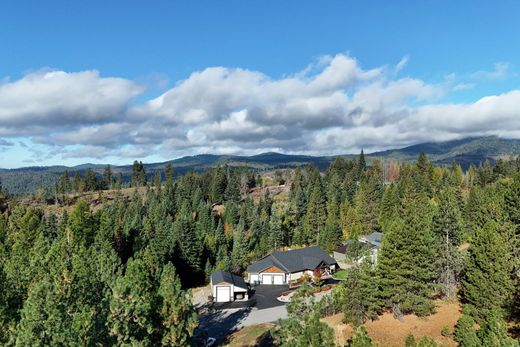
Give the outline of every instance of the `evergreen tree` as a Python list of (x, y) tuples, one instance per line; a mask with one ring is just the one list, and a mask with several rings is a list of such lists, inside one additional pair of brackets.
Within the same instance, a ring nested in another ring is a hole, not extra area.
[(482, 325), (477, 334), (481, 342), (482, 347), (483, 346), (516, 347), (520, 346), (519, 340), (514, 340), (507, 335), (507, 326), (502, 317), (502, 312), (491, 310), (486, 316)]
[(147, 177), (145, 168), (142, 162), (138, 160), (134, 161), (132, 167), (131, 186), (134, 187), (138, 187), (145, 186), (147, 182)]
[(368, 319), (372, 320), (376, 319), (382, 305), (378, 296), (379, 292), (378, 278), (375, 267), (368, 261), (364, 261), (361, 265), (355, 266), (349, 269), (345, 281), (338, 286), (334, 294), (335, 299), (340, 306), (343, 312), (345, 321), (356, 326), (362, 325)]
[(321, 182), (318, 176), (314, 183), (314, 187), (310, 196), (305, 217), (303, 226), (304, 232), (304, 242), (307, 244), (320, 244), (320, 233), (322, 233), (325, 225), (326, 217), (326, 202), (323, 194)]
[(197, 236), (193, 221), (192, 211), (187, 202), (183, 202), (177, 218), (174, 223), (174, 230), (179, 246), (182, 263), (179, 270), (182, 276), (190, 274), (193, 281), (193, 274), (199, 273), (201, 269), (202, 240), (200, 240)]
[(110, 333), (116, 340), (118, 345), (128, 345), (151, 346), (158, 340), (158, 333), (157, 329), (160, 319), (158, 314), (160, 302), (156, 292), (156, 288), (157, 284), (152, 271), (142, 259), (137, 258), (135, 259), (130, 259), (127, 263), (125, 274), (115, 280), (110, 301), (110, 313), (108, 322)]
[(245, 224), (243, 219), (241, 219), (237, 227), (234, 231), (233, 236), (233, 245), (231, 254), (232, 264), (232, 272), (239, 273), (245, 268), (248, 257), (247, 241), (245, 233)]
[(227, 185), (227, 166), (221, 166), (216, 169), (213, 179), (211, 189), (211, 201), (215, 203), (223, 203)]
[(481, 318), (485, 317), (490, 311), (497, 309), (505, 310), (509, 308), (512, 303), (515, 286), (511, 276), (513, 265), (507, 242), (499, 233), (499, 227), (496, 222), (489, 221), (482, 227), (477, 229), (466, 261), (462, 284), (462, 294), (464, 302), (468, 304), (471, 311), (476, 317)]
[(445, 181), (444, 188), (439, 193), (439, 205), (433, 219), (433, 224), (432, 229), (435, 236), (438, 249), (437, 261), (438, 277), (438, 281), (441, 286), (441, 290), (444, 295), (451, 298), (455, 296), (459, 281), (459, 277), (462, 265), (458, 250), (457, 249), (463, 234), (463, 225), (462, 214), (458, 206), (454, 191)]
[(361, 181), (364, 177), (366, 170), (366, 162), (363, 149), (362, 149), (358, 159), (357, 168), (357, 176), (356, 176), (358, 181)]
[(311, 297), (313, 293), (305, 286), (300, 288), (296, 294), (292, 296), (291, 303), (287, 306), (288, 314), (288, 319), (281, 322), (280, 326), (275, 332), (275, 340), (279, 346), (296, 347), (305, 347), (309, 346), (318, 347), (328, 347), (334, 345), (333, 335), (333, 330), (327, 324), (320, 321), (319, 311), (316, 307)]
[(107, 165), (104, 170), (103, 173), (103, 183), (104, 189), (111, 189), (112, 187), (113, 174), (112, 173), (111, 166), (109, 165)]
[(89, 169), (86, 170), (85, 175), (85, 180), (84, 187), (85, 191), (94, 191), (98, 189), (98, 182), (95, 174), (93, 170), (89, 168)]
[(458, 342), (460, 347), (480, 347), (481, 343), (477, 335), (475, 327), (476, 323), (470, 315), (463, 314), (459, 319), (455, 328), (454, 335), (454, 339)]
[(191, 338), (197, 325), (197, 315), (191, 301), (190, 295), (181, 290), (181, 284), (175, 272), (175, 269), (170, 262), (163, 267), (158, 294), (161, 302), (160, 307), (160, 313), (162, 329), (162, 337), (161, 342), (163, 346), (188, 346)]
[(372, 347), (373, 345), (372, 341), (366, 330), (366, 328), (362, 325), (359, 326), (355, 328), (354, 333), (351, 339), (347, 342), (346, 346), (349, 347)]
[(433, 292), (433, 281), (435, 277), (434, 264), (433, 236), (431, 232), (431, 220), (429, 202), (427, 198), (423, 195), (408, 194), (404, 202), (405, 206), (401, 218), (397, 218), (385, 232), (378, 258), (378, 265), (381, 277), (382, 297), (388, 306), (392, 308), (395, 316), (400, 317), (402, 313), (414, 313), (421, 316), (429, 314), (435, 309), (431, 299)]

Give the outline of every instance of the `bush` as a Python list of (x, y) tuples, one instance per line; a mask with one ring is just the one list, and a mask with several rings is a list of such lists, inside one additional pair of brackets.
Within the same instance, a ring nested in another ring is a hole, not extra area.
[(450, 330), (448, 326), (443, 326), (441, 330), (441, 335), (445, 337), (447, 337), (451, 335)]

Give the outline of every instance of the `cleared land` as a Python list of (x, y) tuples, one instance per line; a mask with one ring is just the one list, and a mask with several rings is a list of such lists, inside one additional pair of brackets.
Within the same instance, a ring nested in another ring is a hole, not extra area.
[[(437, 313), (427, 317), (418, 317), (414, 315), (406, 315), (402, 321), (395, 319), (391, 313), (384, 313), (378, 320), (366, 323), (365, 326), (373, 341), (381, 346), (396, 347), (402, 347), (408, 334), (412, 333), (417, 340), (423, 336), (428, 336), (444, 346), (450, 347), (458, 344), (450, 337), (441, 336), (441, 330), (446, 326), (452, 334), (454, 327), (461, 314), (461, 306), (456, 302), (437, 301)], [(348, 339), (352, 336), (352, 326), (342, 323), (342, 313), (322, 319), (334, 329), (336, 341), (337, 345), (343, 346)]]
[(271, 323), (264, 323), (262, 324), (246, 327), (236, 332), (229, 337), (228, 347), (239, 347), (260, 346), (267, 345), (268, 341), (263, 341), (268, 331), (274, 327), (275, 325)]

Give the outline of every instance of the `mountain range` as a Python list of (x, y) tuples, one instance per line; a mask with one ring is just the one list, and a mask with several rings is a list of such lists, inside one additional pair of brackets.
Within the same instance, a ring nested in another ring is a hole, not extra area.
[[(431, 142), (418, 144), (398, 149), (394, 149), (366, 154), (367, 161), (375, 159), (394, 159), (400, 161), (414, 161), (420, 153), (424, 152), (433, 163), (439, 165), (446, 165), (456, 162), (466, 169), (472, 164), (477, 166), (487, 160), (493, 162), (499, 157), (508, 158), (520, 155), (520, 140), (494, 137), (488, 137), (468, 138), (442, 142)], [(159, 163), (144, 164), (150, 177), (157, 171), (163, 170), (168, 163), (172, 164), (177, 175), (192, 171), (200, 172), (219, 165), (246, 166), (256, 170), (269, 170), (281, 168), (292, 168), (302, 165), (313, 164), (324, 171), (337, 156), (313, 156), (285, 154), (271, 152), (250, 156), (204, 154), (186, 157)], [(83, 164), (72, 167), (60, 166), (34, 167), (28, 167), (13, 169), (0, 169), (0, 177), (3, 187), (13, 194), (28, 194), (33, 192), (39, 187), (51, 186), (66, 169), (73, 175), (76, 171), (81, 173), (90, 168), (100, 175), (107, 164)], [(117, 173), (121, 172), (127, 180), (130, 175), (132, 166), (127, 164), (122, 166), (112, 166), (112, 172)], [(350, 159), (355, 158), (359, 154), (346, 154), (340, 156)]]

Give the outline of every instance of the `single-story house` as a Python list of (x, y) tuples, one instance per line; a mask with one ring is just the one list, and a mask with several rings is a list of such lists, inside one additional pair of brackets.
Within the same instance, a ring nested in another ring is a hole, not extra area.
[(281, 285), (287, 284), (299, 279), (305, 274), (313, 277), (315, 271), (319, 271), (324, 276), (329, 275), (335, 271), (338, 267), (337, 261), (317, 246), (303, 248), (285, 251), (276, 251), (268, 255), (249, 265), (247, 269), (247, 278), (249, 283), (256, 284)]
[(214, 302), (231, 302), (237, 300), (248, 300), (248, 286), (242, 277), (225, 271), (216, 271), (211, 274), (210, 282), (211, 288), (211, 292)]
[(378, 253), (381, 243), (382, 233), (378, 232), (373, 232), (373, 233), (359, 237), (358, 240), (347, 240), (339, 247), (333, 251), (333, 256), (335, 260), (342, 262), (353, 263), (355, 262), (360, 263), (368, 257), (372, 263), (376, 263)]

